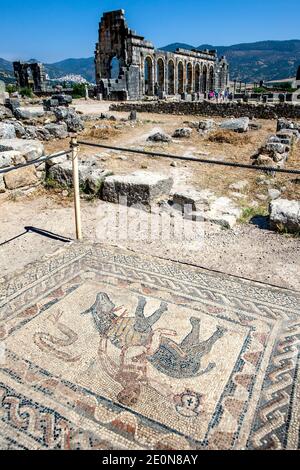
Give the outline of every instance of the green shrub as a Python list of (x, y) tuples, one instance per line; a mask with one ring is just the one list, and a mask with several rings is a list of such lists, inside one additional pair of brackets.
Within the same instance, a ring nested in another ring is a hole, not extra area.
[(85, 97), (86, 92), (85, 91), (85, 84), (81, 83), (77, 83), (73, 85), (72, 95), (74, 99), (77, 99)]
[(20, 91), (21, 96), (24, 97), (32, 98), (33, 97), (33, 93), (31, 88), (27, 87), (23, 87), (25, 88), (21, 88)]
[(17, 86), (13, 84), (8, 84), (6, 87), (6, 91), (10, 94), (16, 92), (17, 90)]
[(260, 206), (256, 207), (244, 207), (243, 210), (241, 217), (239, 218), (239, 222), (242, 223), (249, 223), (252, 218), (260, 216), (264, 216), (264, 217), (268, 215), (268, 211), (266, 207), (264, 206)]
[(264, 93), (268, 91), (266, 88), (262, 87), (258, 87), (253, 89), (253, 93), (259, 94)]

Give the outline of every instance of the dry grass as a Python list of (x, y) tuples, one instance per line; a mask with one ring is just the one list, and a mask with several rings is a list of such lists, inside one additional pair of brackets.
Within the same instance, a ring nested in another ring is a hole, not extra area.
[(120, 131), (112, 127), (106, 126), (105, 127), (93, 128), (88, 129), (84, 132), (84, 136), (87, 137), (95, 138), (100, 139), (107, 140), (119, 134), (121, 132)]
[(230, 130), (216, 130), (209, 135), (208, 139), (210, 142), (221, 143), (225, 143), (233, 145), (240, 144), (238, 145), (243, 145), (251, 143), (251, 137), (247, 134), (240, 134)]

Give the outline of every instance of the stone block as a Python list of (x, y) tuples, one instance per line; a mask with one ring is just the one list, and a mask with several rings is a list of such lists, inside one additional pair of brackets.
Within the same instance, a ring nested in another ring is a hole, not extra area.
[(16, 138), (16, 133), (15, 128), (13, 124), (3, 123), (0, 122), (0, 139), (11, 139)]
[(281, 231), (285, 231), (293, 233), (300, 233), (300, 201), (282, 199), (278, 199), (271, 202), (269, 211), (270, 213), (270, 228)]
[(127, 205), (131, 206), (135, 204), (147, 205), (148, 206), (154, 201), (166, 195), (169, 195), (173, 184), (173, 178), (161, 174), (142, 171), (138, 171), (129, 175), (119, 176), (110, 176), (104, 180), (102, 198), (106, 201), (115, 203), (119, 203), (119, 197), (127, 197)]
[(45, 112), (43, 109), (35, 107), (17, 107), (14, 112), (15, 116), (17, 119), (26, 120), (37, 119), (45, 116)]
[(173, 135), (174, 138), (189, 138), (191, 136), (192, 132), (193, 131), (189, 128), (179, 128), (177, 129), (176, 129)]
[(18, 164), (25, 163), (25, 159), (21, 153), (17, 151), (11, 150), (12, 151), (8, 151), (0, 152), (0, 168), (4, 168), (17, 165)]
[(66, 123), (62, 122), (63, 123), (57, 124), (53, 123), (45, 125), (44, 128), (47, 132), (48, 131), (53, 138), (62, 139), (67, 138), (69, 134), (68, 133), (68, 128)]
[(215, 121), (211, 119), (206, 119), (208, 120), (203, 120), (199, 121), (199, 123), (198, 127), (200, 132), (208, 132), (212, 130), (216, 127), (216, 123)]
[(198, 211), (206, 209), (207, 211), (210, 207), (210, 204), (216, 199), (215, 195), (211, 191), (207, 190), (198, 191), (193, 188), (188, 188), (188, 187), (174, 193), (172, 198), (175, 208), (183, 210), (185, 207), (185, 212), (187, 213), (189, 212), (188, 208), (193, 211)]
[(18, 169), (10, 172), (4, 175), (4, 179), (5, 183), (7, 189), (12, 190), (36, 184), (38, 182), (38, 178), (34, 166), (29, 166), (29, 167)]
[(24, 156), (27, 161), (31, 161), (35, 159), (39, 158), (44, 155), (44, 147), (42, 143), (38, 141), (33, 140), (11, 139), (0, 139), (0, 152), (8, 151), (13, 150), (20, 152)]
[(159, 142), (168, 143), (172, 141), (171, 137), (168, 135), (162, 132), (158, 132), (151, 135), (147, 138), (147, 141), (155, 142)]
[(11, 118), (13, 117), (13, 115), (11, 111), (11, 110), (6, 107), (5, 107), (0, 104), (0, 121), (4, 119)]
[(249, 123), (250, 121), (248, 117), (242, 117), (240, 118), (227, 120), (220, 124), (220, 128), (222, 129), (226, 129), (241, 133), (243, 132), (247, 132), (249, 127)]
[[(92, 193), (97, 194), (102, 187), (103, 180), (112, 173), (106, 170), (99, 168), (95, 168), (91, 161), (84, 162), (80, 162), (78, 167), (79, 171), (79, 182), (82, 187), (83, 188)], [(61, 185), (71, 187), (73, 186), (73, 176), (72, 161), (66, 159), (66, 157), (63, 157), (58, 160), (60, 161), (54, 160), (47, 163), (48, 167), (48, 176), (52, 179), (56, 181)]]

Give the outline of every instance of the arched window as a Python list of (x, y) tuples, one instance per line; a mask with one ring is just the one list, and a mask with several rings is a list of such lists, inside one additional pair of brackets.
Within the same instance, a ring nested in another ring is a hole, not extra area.
[(159, 58), (157, 61), (157, 80), (156, 80), (159, 87), (160, 91), (165, 91), (165, 83), (164, 85), (165, 80), (165, 76), (164, 63), (163, 59)]
[(178, 93), (180, 94), (184, 93), (184, 70), (182, 62), (179, 62), (178, 65)]
[(173, 60), (170, 60), (168, 64), (168, 94), (170, 95), (174, 95), (175, 93), (175, 66)]
[(153, 83), (153, 63), (151, 57), (147, 56), (145, 60), (144, 65), (145, 86), (145, 94), (152, 97), (154, 88)]
[(187, 65), (187, 93), (192, 93), (193, 89), (193, 70), (192, 65), (193, 64), (189, 63)]
[(195, 71), (195, 84), (194, 88), (196, 93), (200, 92), (200, 65), (198, 64), (196, 64)]
[(204, 94), (208, 93), (207, 92), (207, 66), (205, 65), (204, 64), (203, 69), (201, 85), (201, 92)]
[(120, 62), (116, 55), (115, 57), (113, 57), (110, 63), (110, 78), (113, 79), (118, 79), (120, 74)]
[(208, 82), (209, 91), (215, 90), (214, 89), (214, 68), (212, 67), (210, 67), (209, 74), (209, 84)]

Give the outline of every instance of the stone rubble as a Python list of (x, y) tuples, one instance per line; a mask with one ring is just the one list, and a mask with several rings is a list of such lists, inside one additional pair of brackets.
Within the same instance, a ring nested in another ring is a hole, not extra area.
[[(61, 106), (54, 109), (48, 112), (38, 107), (28, 107), (20, 106), (19, 101), (15, 102), (16, 106), (13, 106), (14, 100), (9, 99), (11, 110), (6, 106), (0, 106), (0, 122), (0, 135), (0, 139), (8, 139), (17, 137), (21, 139), (39, 140), (48, 141), (54, 139), (63, 139), (68, 137), (70, 132), (81, 132), (85, 127), (84, 122), (79, 114), (74, 109)], [(52, 121), (56, 118), (56, 122)]]
[(12, 124), (6, 123), (1, 123), (0, 121), (0, 139), (11, 139), (16, 138), (16, 133), (15, 128)]
[(225, 129), (234, 131), (239, 133), (243, 133), (248, 131), (249, 127), (249, 123), (250, 121), (248, 117), (242, 117), (240, 118), (227, 120), (221, 123), (219, 126), (221, 129)]
[(179, 128), (175, 130), (173, 134), (173, 138), (189, 138), (191, 136), (192, 132), (190, 128)]
[(159, 142), (168, 143), (172, 141), (171, 137), (168, 135), (162, 132), (158, 132), (151, 135), (147, 138), (147, 141), (154, 142)]
[(215, 129), (217, 125), (215, 121), (211, 119), (205, 119), (207, 120), (203, 120), (199, 121), (199, 124), (198, 129), (201, 134), (205, 134)]
[(241, 216), (242, 212), (229, 197), (217, 197), (213, 192), (206, 190), (198, 191), (192, 188), (187, 187), (179, 192), (175, 192), (173, 195), (172, 201), (174, 209), (183, 211), (183, 216), (196, 221), (204, 221), (219, 225), (225, 228), (232, 228), (236, 225), (237, 221)]
[(54, 110), (54, 112), (58, 122), (62, 122), (63, 121), (67, 126), (68, 133), (69, 132), (79, 132), (83, 130), (85, 126), (80, 116), (76, 112), (74, 109), (70, 108), (59, 107)]
[(242, 180), (240, 181), (239, 181), (230, 185), (229, 188), (230, 189), (234, 191), (240, 192), (238, 191), (243, 191), (249, 186), (249, 182), (246, 180)]
[(270, 203), (269, 214), (270, 212), (270, 227), (275, 230), (288, 232), (293, 233), (300, 233), (300, 201), (292, 200), (280, 199), (276, 199)]
[(15, 138), (17, 139), (0, 139), (0, 152), (3, 152), (11, 150), (17, 151), (21, 153), (25, 157), (26, 161), (36, 160), (44, 155), (44, 147), (42, 143), (38, 141), (34, 140), (24, 140)]
[(0, 105), (0, 121), (4, 119), (11, 118), (13, 117), (12, 111), (8, 108), (2, 105)]
[(33, 107), (19, 107), (15, 110), (14, 114), (17, 119), (24, 120), (30, 120), (44, 117), (46, 112), (42, 109)]
[(287, 160), (288, 160), (291, 149), (294, 143), (298, 141), (300, 137), (300, 125), (286, 119), (282, 118), (277, 121), (277, 131), (276, 135), (271, 135), (263, 146), (259, 148), (257, 152), (250, 158), (253, 160), (253, 165), (260, 166), (283, 168)]

